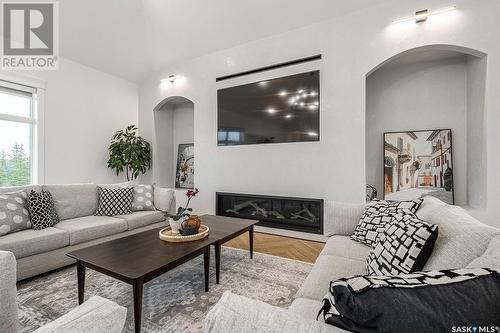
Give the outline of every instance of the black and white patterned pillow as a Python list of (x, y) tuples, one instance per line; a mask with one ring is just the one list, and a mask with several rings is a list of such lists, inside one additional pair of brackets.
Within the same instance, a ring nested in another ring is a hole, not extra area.
[(454, 326), (470, 326), (471, 323), (496, 326), (500, 325), (500, 318), (498, 314), (498, 301), (500, 297), (500, 269), (478, 268), (480, 269), (461, 269), (421, 272), (408, 274), (379, 276), (371, 275), (347, 277), (331, 282), (318, 316), (322, 316), (325, 322), (349, 331), (360, 332), (382, 331), (387, 332), (419, 332), (438, 333), (448, 331)]
[(125, 215), (131, 213), (132, 204), (134, 197), (134, 187), (118, 188), (108, 188), (98, 187), (99, 198), (98, 202), (98, 206), (94, 216), (108, 216)]
[(154, 190), (152, 185), (134, 185), (134, 199), (132, 205), (132, 211), (144, 211), (155, 210), (154, 201)]
[(31, 221), (32, 225), (32, 229), (37, 230), (41, 230), (52, 226), (59, 222), (59, 218), (57, 212), (55, 208), (53, 199), (50, 192), (46, 191), (36, 192), (33, 190), (31, 190), (28, 196), (27, 203), (27, 207), (30, 214)]
[(371, 251), (367, 259), (367, 269), (369, 274), (382, 275), (392, 274), (390, 275), (405, 274), (422, 270), (427, 261), (432, 253), (438, 234), (438, 226), (427, 223), (419, 219), (415, 215), (409, 214), (395, 214), (394, 221), (387, 225), (383, 233), (375, 247)]
[(408, 201), (394, 201), (378, 200), (376, 199), (369, 204), (366, 208), (360, 219), (360, 221), (356, 227), (351, 239), (365, 244), (374, 247), (385, 228), (387, 224), (393, 221), (393, 216), (400, 213), (416, 213), (423, 201), (423, 199), (419, 199)]

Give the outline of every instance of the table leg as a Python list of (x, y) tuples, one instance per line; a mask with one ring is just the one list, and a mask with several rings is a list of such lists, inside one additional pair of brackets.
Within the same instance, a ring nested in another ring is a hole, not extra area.
[(219, 284), (220, 278), (220, 261), (221, 247), (221, 243), (219, 242), (218, 241), (215, 245), (215, 255), (216, 279), (216, 284)]
[(80, 260), (77, 260), (77, 273), (78, 293), (78, 302), (80, 306), (84, 301), (85, 278), (85, 266), (83, 266)]
[(134, 315), (134, 319), (135, 331), (136, 333), (140, 333), (141, 329), (142, 308), (143, 290), (143, 284), (142, 280), (137, 280), (133, 282)]
[(249, 230), (249, 238), (250, 254), (250, 258), (253, 259), (253, 247), (254, 239), (253, 241), (254, 233), (254, 226), (252, 225)]
[(209, 290), (209, 275), (210, 255), (210, 245), (209, 245), (205, 247), (204, 256), (204, 267), (205, 287), (205, 292), (208, 292)]

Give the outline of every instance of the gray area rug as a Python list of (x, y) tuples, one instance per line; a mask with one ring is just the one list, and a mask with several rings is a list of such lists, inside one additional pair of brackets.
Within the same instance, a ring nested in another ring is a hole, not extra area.
[[(230, 248), (223, 248), (221, 256), (221, 270), (220, 285), (215, 285), (215, 273), (214, 260), (212, 251), (210, 279), (210, 291), (205, 294), (202, 256), (197, 258), (147, 283), (144, 288), (142, 332), (200, 332), (202, 328), (202, 321), (209, 310), (220, 298), (223, 292), (227, 290), (280, 307), (288, 307), (298, 289), (302, 284), (312, 267), (311, 264), (259, 253), (254, 253), (254, 260), (249, 259), (249, 252)], [(76, 268), (72, 266), (18, 283), (18, 294), (21, 332), (31, 332), (37, 328), (59, 317), (77, 306), (77, 291)], [(133, 315), (132, 290), (131, 286), (87, 268), (86, 279), (85, 300), (94, 295), (102, 296), (128, 308), (126, 327), (123, 332), (133, 332)]]

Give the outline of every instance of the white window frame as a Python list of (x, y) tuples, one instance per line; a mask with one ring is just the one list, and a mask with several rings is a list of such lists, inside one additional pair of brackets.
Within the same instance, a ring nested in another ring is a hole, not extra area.
[(30, 180), (31, 184), (43, 184), (45, 180), (45, 155), (44, 114), (46, 82), (33, 78), (9, 74), (0, 73), (0, 86), (20, 91), (28, 92), (32, 94), (32, 113), (31, 117), (27, 117), (4, 114), (0, 113), (0, 120), (12, 121), (15, 122), (32, 124), (31, 129), (31, 145), (30, 168)]

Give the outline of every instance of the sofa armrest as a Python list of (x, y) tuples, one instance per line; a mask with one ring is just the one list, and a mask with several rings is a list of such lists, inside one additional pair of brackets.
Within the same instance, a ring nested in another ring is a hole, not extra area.
[(113, 302), (98, 296), (93, 296), (81, 305), (52, 322), (36, 330), (34, 333), (100, 333), (104, 332), (111, 333), (118, 333), (122, 332), (125, 322), (127, 313), (127, 309)]
[(359, 204), (345, 203), (330, 201), (324, 201), (324, 235), (328, 237), (335, 235), (344, 235), (348, 236), (352, 235), (366, 207), (364, 203)]
[(210, 311), (204, 321), (204, 332), (209, 333), (231, 333), (235, 332), (244, 333), (254, 333), (258, 332), (275, 333), (301, 332), (306, 333), (334, 333), (347, 332), (339, 328), (317, 321), (304, 318), (285, 309), (269, 305), (260, 301), (252, 300), (245, 297), (239, 296), (226, 291), (216, 305)]
[(18, 332), (18, 309), (16, 283), (16, 260), (13, 253), (6, 251), (0, 251), (0, 332)]

